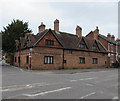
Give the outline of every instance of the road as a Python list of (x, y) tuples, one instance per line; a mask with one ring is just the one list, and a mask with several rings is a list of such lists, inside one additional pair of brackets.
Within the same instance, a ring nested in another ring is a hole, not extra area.
[[(82, 70), (66, 70), (46, 71), (36, 71), (24, 70), (13, 66), (5, 65), (2, 68), (2, 91), (1, 89), (3, 99), (118, 99), (118, 71), (117, 69), (99, 70), (90, 69), (86, 72), (85, 72)], [(79, 72), (82, 71), (84, 72)]]

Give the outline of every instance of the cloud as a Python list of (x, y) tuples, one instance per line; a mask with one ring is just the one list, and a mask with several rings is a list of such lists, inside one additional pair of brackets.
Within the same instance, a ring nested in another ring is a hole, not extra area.
[(100, 2), (102, 3), (94, 2), (39, 2), (38, 0), (32, 1), (34, 0), (24, 0), (16, 1), (18, 0), (13, 0), (7, 1), (9, 0), (4, 0), (0, 3), (1, 10), (0, 8), (0, 13), (2, 21), (2, 24), (0, 24), (4, 26), (7, 24), (13, 19), (19, 19), (29, 23), (29, 27), (34, 30), (32, 31), (36, 34), (38, 29), (37, 29), (41, 22), (43, 22), (46, 24), (47, 28), (53, 28), (53, 22), (56, 18), (60, 20), (60, 30), (72, 33), (75, 33), (76, 24), (82, 27), (83, 29), (83, 35), (85, 35), (92, 30), (94, 30), (96, 26), (99, 26), (101, 33), (105, 35), (109, 32), (116, 35), (117, 37), (117, 11), (117, 2)]
[(4, 2), (6, 3), (3, 2), (3, 6), (4, 6), (3, 12), (7, 12), (3, 14), (5, 14), (5, 15), (10, 17), (11, 18), (17, 18), (30, 19), (34, 19), (38, 20), (39, 17), (43, 18), (42, 19), (46, 17), (48, 18), (52, 17), (52, 16), (57, 14), (57, 13), (53, 8), (52, 10), (52, 6), (51, 8), (48, 3), (43, 3), (39, 2), (41, 3), (37, 2), (33, 3), (29, 2), (25, 2), (25, 0), (23, 2), (23, 0), (19, 2), (12, 2), (8, 3)]
[(3, 1), (1, 6), (2, 10), (0, 13), (2, 14), (2, 18), (4, 22), (3, 21), (3, 25), (6, 20), (9, 21), (7, 20), (18, 19), (23, 20), (29, 22), (30, 26), (31, 24), (31, 29), (34, 26), (37, 26), (35, 25), (36, 23), (38, 27), (38, 24), (40, 24), (40, 22), (45, 21), (45, 22), (49, 22), (54, 19), (56, 18), (60, 18), (59, 17), (60, 12), (57, 10), (52, 8), (49, 4), (50, 3), (42, 2), (31, 2), (27, 1), (26, 3), (26, 0), (20, 0), (22, 1), (7, 2), (7, 3)]
[(95, 2), (72, 2), (74, 3), (68, 2), (70, 3), (51, 3), (51, 6), (54, 8), (58, 8), (56, 9), (61, 10), (62, 14), (62, 17), (65, 19), (67, 19), (67, 21), (68, 22), (64, 23), (70, 26), (65, 26), (70, 28), (66, 28), (72, 32), (73, 32), (73, 27), (76, 25), (81, 25), (79, 26), (83, 27), (83, 34), (86, 35), (89, 31), (94, 30), (96, 26), (100, 26), (98, 27), (100, 28), (102, 33), (105, 35), (109, 32), (115, 34), (117, 38), (118, 35), (117, 34), (118, 15), (118, 11), (117, 2), (99, 2), (101, 3)]

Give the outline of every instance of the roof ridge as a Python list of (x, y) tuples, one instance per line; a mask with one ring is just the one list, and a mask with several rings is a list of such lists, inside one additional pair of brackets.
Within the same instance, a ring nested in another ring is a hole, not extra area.
[(74, 36), (78, 36), (75, 34), (64, 32), (59, 31), (60, 33), (65, 34), (71, 35)]
[(86, 37), (91, 33), (94, 31), (90, 31), (86, 36)]
[(116, 41), (112, 40), (111, 40), (107, 37), (105, 35), (99, 34), (97, 34), (106, 40), (107, 41), (111, 43), (116, 44)]
[(105, 50), (105, 51), (109, 52), (108, 51), (104, 45), (98, 40), (95, 40), (100, 43), (100, 44)]

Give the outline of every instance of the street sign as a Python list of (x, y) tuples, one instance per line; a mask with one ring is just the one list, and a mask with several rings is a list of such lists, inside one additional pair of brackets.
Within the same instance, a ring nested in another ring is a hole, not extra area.
[(31, 49), (30, 47), (29, 52), (32, 53), (32, 48)]

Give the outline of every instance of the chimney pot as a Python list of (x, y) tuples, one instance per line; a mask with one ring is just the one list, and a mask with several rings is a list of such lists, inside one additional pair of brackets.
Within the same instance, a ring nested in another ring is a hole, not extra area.
[(76, 30), (76, 35), (79, 37), (83, 36), (82, 35), (82, 28), (81, 27), (77, 25)]
[(98, 29), (98, 26), (96, 26), (96, 29)]
[(40, 33), (44, 31), (46, 26), (42, 23), (44, 22), (41, 22), (41, 24), (38, 28), (39, 32)]
[(120, 42), (120, 39), (117, 38), (116, 42)]
[(97, 25), (96, 28), (93, 32), (94, 38), (94, 39), (98, 40), (99, 29)]
[(110, 40), (111, 38), (111, 34), (109, 32), (107, 36)]
[(54, 30), (58, 32), (59, 32), (59, 20), (57, 18), (54, 22)]
[(115, 40), (115, 36), (113, 34), (111, 37), (112, 40)]

